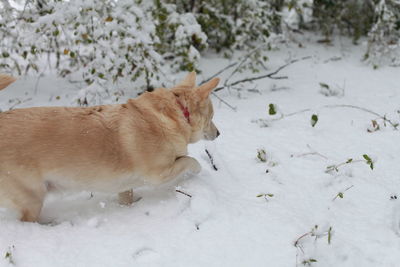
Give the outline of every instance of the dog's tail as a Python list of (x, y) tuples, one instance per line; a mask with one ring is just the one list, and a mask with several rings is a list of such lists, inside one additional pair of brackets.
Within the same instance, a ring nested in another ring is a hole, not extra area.
[(0, 74), (0, 90), (4, 89), (5, 88), (12, 83), (16, 81), (16, 78), (13, 77), (5, 74)]

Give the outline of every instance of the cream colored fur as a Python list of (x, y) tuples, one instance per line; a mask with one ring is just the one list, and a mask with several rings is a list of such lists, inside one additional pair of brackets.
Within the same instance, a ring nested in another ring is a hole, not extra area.
[[(57, 107), (39, 107), (14, 110), (0, 113), (0, 209), (13, 211), (20, 220), (37, 222), (47, 190), (51, 187), (78, 191), (84, 190), (120, 193), (120, 203), (131, 204), (133, 195), (131, 189), (146, 184), (163, 184), (187, 172), (198, 173), (201, 169), (197, 160), (187, 155), (187, 145), (202, 139), (215, 139), (219, 133), (212, 121), (213, 111), (209, 95), (220, 80), (215, 78), (197, 88), (195, 84), (196, 75), (193, 71), (179, 84), (170, 90), (161, 88), (149, 93), (145, 93), (135, 99), (131, 99), (125, 104), (107, 105), (83, 108)], [(0, 74), (0, 89), (4, 88), (16, 79)], [(189, 122), (177, 102), (188, 108), (190, 114)]]
[(16, 80), (14, 77), (8, 75), (0, 74), (0, 90), (4, 89), (5, 88)]

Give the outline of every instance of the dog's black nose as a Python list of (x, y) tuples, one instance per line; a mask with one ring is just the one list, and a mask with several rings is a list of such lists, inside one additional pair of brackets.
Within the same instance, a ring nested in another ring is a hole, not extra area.
[(217, 129), (217, 133), (216, 137), (217, 137), (221, 134), (220, 133)]

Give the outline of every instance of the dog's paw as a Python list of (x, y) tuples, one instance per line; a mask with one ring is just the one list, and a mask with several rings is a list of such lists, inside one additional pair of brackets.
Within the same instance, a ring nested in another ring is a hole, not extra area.
[(187, 157), (187, 158), (189, 162), (189, 169), (188, 167), (189, 172), (196, 174), (200, 173), (200, 172), (202, 168), (199, 162), (195, 159), (191, 157)]

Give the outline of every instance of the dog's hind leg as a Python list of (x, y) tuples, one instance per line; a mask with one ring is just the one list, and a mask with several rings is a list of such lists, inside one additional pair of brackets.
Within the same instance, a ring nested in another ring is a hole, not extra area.
[(3, 204), (4, 205), (0, 207), (0, 220), (20, 220), (22, 217), (22, 212), (20, 212), (17, 208), (13, 208), (6, 206), (8, 207), (2, 207), (5, 205)]
[(10, 210), (17, 214), (20, 220), (30, 222), (35, 222), (38, 220), (43, 203), (46, 191), (45, 184), (37, 183), (38, 181), (34, 179), (28, 183), (24, 183), (19, 179), (15, 177), (10, 177), (9, 175), (6, 177), (0, 177), (1, 182), (0, 185), (1, 189), (0, 190), (0, 206), (6, 210)]

